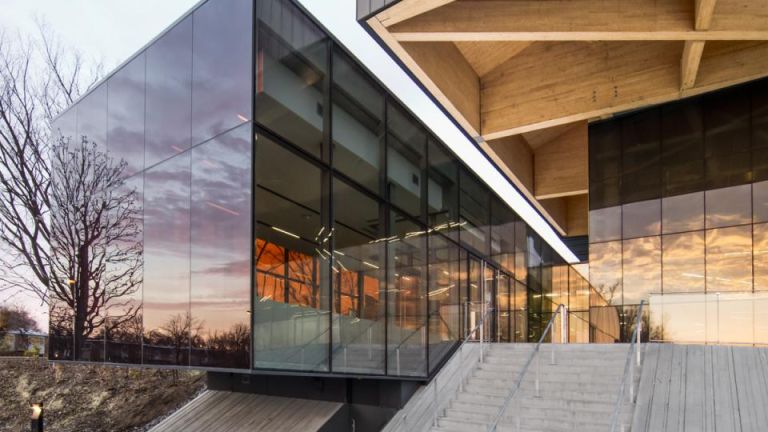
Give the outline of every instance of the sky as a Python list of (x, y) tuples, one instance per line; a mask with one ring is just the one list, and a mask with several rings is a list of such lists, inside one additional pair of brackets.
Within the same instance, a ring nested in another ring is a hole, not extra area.
[[(19, 34), (23, 37), (38, 35), (38, 22), (43, 22), (53, 32), (64, 47), (75, 48), (82, 53), (86, 62), (102, 62), (105, 74), (112, 70), (141, 48), (198, 2), (197, 0), (0, 0), (0, 31), (9, 36)], [(36, 298), (6, 293), (0, 295), (0, 304), (21, 305), (30, 310), (43, 330), (47, 330), (47, 308)]]

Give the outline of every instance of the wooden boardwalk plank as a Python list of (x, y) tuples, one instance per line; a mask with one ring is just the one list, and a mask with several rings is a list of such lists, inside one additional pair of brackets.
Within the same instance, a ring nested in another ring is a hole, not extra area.
[(653, 398), (655, 381), (655, 377), (658, 365), (660, 344), (648, 344), (645, 349), (645, 357), (643, 361), (637, 399), (631, 430), (633, 431), (644, 432), (647, 430), (651, 403)]
[(684, 420), (682, 430), (685, 432), (702, 432), (706, 430), (705, 405), (705, 386), (706, 382), (705, 363), (705, 347), (701, 345), (692, 345), (687, 347), (686, 369), (685, 380), (685, 403), (683, 415)]
[(670, 375), (672, 367), (673, 345), (666, 345), (661, 347), (654, 383), (653, 399), (651, 405), (649, 424), (647, 431), (651, 432), (660, 432), (665, 431), (666, 427), (667, 413), (669, 406)]
[(174, 414), (154, 427), (150, 432), (169, 432), (174, 431), (197, 432), (227, 432), (235, 430), (282, 432), (292, 432), (317, 431), (343, 405), (339, 403), (230, 392), (207, 391)]
[(664, 430), (668, 432), (681, 432), (684, 418), (685, 396), (684, 381), (686, 346), (684, 345), (672, 345), (672, 361), (670, 371), (668, 405)]

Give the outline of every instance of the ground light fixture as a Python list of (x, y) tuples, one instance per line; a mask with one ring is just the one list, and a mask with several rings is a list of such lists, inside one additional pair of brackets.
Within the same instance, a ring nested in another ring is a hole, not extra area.
[(37, 403), (32, 403), (30, 406), (31, 410), (30, 425), (30, 430), (33, 432), (44, 432), (43, 405), (42, 401)]

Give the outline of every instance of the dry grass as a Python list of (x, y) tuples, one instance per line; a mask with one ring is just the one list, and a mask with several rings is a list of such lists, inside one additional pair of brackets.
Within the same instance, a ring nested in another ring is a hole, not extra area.
[(70, 364), (53, 364), (41, 359), (0, 358), (0, 432), (29, 430), (29, 403), (40, 401), (44, 403), (46, 430), (51, 432), (142, 431), (156, 419), (164, 417), (196, 395), (204, 386), (204, 374), (197, 372), (175, 372), (168, 370), (124, 368)]

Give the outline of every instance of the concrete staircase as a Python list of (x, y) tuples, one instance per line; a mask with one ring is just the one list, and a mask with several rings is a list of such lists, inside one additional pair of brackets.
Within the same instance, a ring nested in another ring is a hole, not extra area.
[[(536, 389), (537, 361), (532, 363), (504, 416), (500, 420), (497, 430), (515, 432), (567, 432), (575, 431), (598, 432), (610, 430), (611, 417), (622, 378), (629, 345), (570, 345), (548, 344), (543, 346), (538, 354), (540, 362), (540, 378), (538, 396)], [(438, 425), (430, 430), (437, 432), (462, 432), (471, 431), (486, 432), (520, 373), (533, 348), (534, 344), (492, 344), (483, 363), (479, 364), (464, 386), (453, 398), (437, 421)], [(622, 408), (622, 421), (630, 423), (633, 409), (630, 405)], [(555, 363), (550, 362), (553, 348), (555, 353)]]

